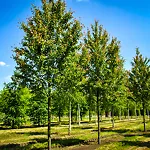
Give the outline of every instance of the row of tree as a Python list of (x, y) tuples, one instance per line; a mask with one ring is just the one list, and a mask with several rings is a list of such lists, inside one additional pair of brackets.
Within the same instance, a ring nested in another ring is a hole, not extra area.
[[(16, 62), (16, 68), (12, 77), (12, 83), (6, 84), (0, 95), (0, 110), (4, 115), (4, 123), (13, 126), (11, 127), (19, 126), (29, 117), (34, 124), (41, 124), (48, 123), (48, 148), (51, 149), (51, 117), (53, 113), (59, 117), (59, 122), (61, 122), (61, 117), (69, 113), (69, 134), (71, 134), (71, 126), (72, 116), (76, 116), (78, 111), (78, 115), (77, 120), (89, 111), (89, 119), (90, 121), (93, 112), (97, 112), (98, 128), (98, 142), (100, 145), (100, 114), (111, 112), (112, 120), (112, 125), (114, 128), (114, 115), (117, 111), (120, 116), (122, 112), (129, 114), (129, 105), (142, 107), (143, 112), (144, 130), (145, 132), (145, 109), (149, 107), (150, 91), (150, 67), (149, 63), (150, 59), (143, 57), (137, 48), (136, 50), (136, 55), (133, 60), (131, 71), (126, 71), (123, 66), (124, 64), (124, 60), (120, 55), (120, 42), (115, 38), (110, 38), (108, 33), (97, 21), (87, 30), (86, 35), (83, 36), (83, 26), (78, 20), (74, 18), (72, 12), (66, 10), (66, 4), (63, 0), (50, 1), (42, 0), (42, 8), (33, 7), (32, 12), (32, 17), (28, 19), (26, 23), (22, 23), (21, 26), (25, 34), (20, 46), (15, 48), (13, 57)], [(124, 111), (126, 107), (128, 111)], [(48, 115), (48, 120), (45, 119)]]

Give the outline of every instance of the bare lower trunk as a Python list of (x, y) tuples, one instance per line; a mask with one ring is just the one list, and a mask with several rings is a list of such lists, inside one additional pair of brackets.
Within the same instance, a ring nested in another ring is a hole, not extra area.
[(112, 124), (112, 128), (114, 128), (114, 107), (112, 105), (112, 116), (111, 114), (112, 118), (111, 117)]
[(144, 128), (144, 132), (146, 132), (146, 128), (145, 115), (145, 105), (143, 103), (143, 120)]
[(97, 88), (97, 116), (98, 120), (97, 118), (98, 122), (98, 144), (101, 144), (100, 133), (100, 111), (99, 98), (99, 90)]
[(136, 103), (135, 105), (135, 117), (137, 120), (137, 113), (136, 110), (137, 112), (136, 107)]
[(147, 115), (148, 119), (150, 119), (149, 112), (148, 108), (147, 110)]
[(51, 101), (50, 92), (49, 90), (48, 97), (48, 150), (51, 150)]
[(127, 107), (128, 111), (128, 120), (130, 120), (129, 108), (129, 103), (128, 105), (128, 109)]
[(119, 119), (122, 120), (122, 111), (120, 107), (119, 114)]
[(89, 107), (89, 123), (91, 123), (91, 111)]
[(69, 107), (69, 122), (68, 135), (71, 135), (71, 102), (70, 100)]
[(78, 103), (78, 124), (80, 127), (80, 105)]

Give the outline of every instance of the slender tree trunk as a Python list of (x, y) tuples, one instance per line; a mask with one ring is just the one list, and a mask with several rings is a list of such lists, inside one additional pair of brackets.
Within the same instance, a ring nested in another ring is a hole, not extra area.
[(114, 128), (114, 106), (112, 106), (112, 116), (111, 114), (112, 118), (111, 120), (112, 122), (112, 128)]
[(135, 104), (135, 117), (137, 120), (137, 114), (136, 103)]
[(61, 114), (59, 109), (59, 125), (61, 125)]
[(122, 120), (122, 109), (120, 107), (119, 112), (119, 119)]
[(144, 132), (146, 132), (146, 128), (145, 115), (145, 105), (143, 103), (143, 120), (144, 128)]
[(91, 111), (89, 107), (89, 123), (91, 123)]
[(95, 126), (97, 123), (97, 109), (95, 105), (95, 113), (96, 111), (95, 118)]
[[(50, 93), (51, 93), (50, 89), (48, 89), (48, 150), (51, 150), (51, 97), (50, 97)], [(50, 88), (50, 86), (48, 85), (48, 88)], [(49, 83), (48, 83), (49, 84)]]
[(71, 133), (71, 117), (72, 119), (71, 114), (71, 101), (70, 99), (69, 106), (69, 125), (68, 134), (70, 137)]
[(80, 105), (78, 103), (78, 124), (80, 127)]
[(128, 109), (127, 107), (128, 116), (128, 120), (130, 120), (129, 108), (129, 104), (127, 105)]
[(149, 120), (150, 120), (149, 111), (147, 108), (147, 115)]
[(141, 115), (141, 110), (139, 108), (139, 119)]
[(97, 110), (98, 124), (98, 144), (101, 144), (100, 133), (100, 112), (99, 99), (99, 90), (97, 88)]

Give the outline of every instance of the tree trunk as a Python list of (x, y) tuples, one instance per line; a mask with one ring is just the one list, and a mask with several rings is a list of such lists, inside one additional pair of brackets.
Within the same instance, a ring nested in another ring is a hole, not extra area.
[(69, 125), (68, 134), (70, 137), (71, 133), (71, 102), (70, 100), (69, 107)]
[(97, 123), (97, 109), (95, 105), (95, 113), (96, 111), (95, 118), (95, 126)]
[(129, 104), (127, 105), (128, 109), (127, 107), (128, 115), (128, 120), (130, 120), (129, 108)]
[(144, 128), (144, 132), (146, 132), (146, 128), (145, 117), (145, 105), (143, 103), (143, 120)]
[(91, 111), (89, 107), (89, 123), (91, 123)]
[(59, 117), (58, 115), (59, 119), (59, 125), (61, 125), (61, 117), (60, 108), (59, 110)]
[(141, 115), (141, 110), (139, 108), (139, 119)]
[(112, 105), (112, 116), (111, 114), (112, 118), (111, 120), (112, 122), (112, 128), (114, 128), (114, 107)]
[(136, 103), (135, 105), (135, 117), (137, 120), (137, 113), (136, 110), (137, 112), (136, 107)]
[(99, 103), (99, 90), (97, 88), (97, 110), (98, 124), (98, 144), (102, 143), (101, 142), (100, 137), (100, 110), (99, 106), (100, 108)]
[(122, 120), (122, 109), (120, 107), (119, 112), (119, 119)]
[(147, 108), (147, 115), (149, 120), (150, 120), (149, 111)]
[[(48, 90), (48, 150), (51, 150), (51, 100), (50, 93), (51, 93), (49, 88)], [(47, 87), (50, 88), (50, 86)]]
[(80, 127), (80, 105), (78, 103), (78, 124)]

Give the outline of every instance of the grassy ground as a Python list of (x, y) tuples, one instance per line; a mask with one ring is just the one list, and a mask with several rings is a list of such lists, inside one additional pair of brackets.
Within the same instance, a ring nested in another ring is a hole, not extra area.
[[(147, 122), (147, 132), (141, 132), (143, 131), (143, 127), (142, 120), (135, 120), (133, 119), (129, 121), (128, 120), (116, 121), (114, 130), (111, 127), (111, 123), (109, 120), (101, 122), (101, 146), (97, 145), (97, 126), (95, 123), (89, 124), (85, 122), (80, 125), (81, 126), (75, 125), (77, 124), (72, 125), (72, 132), (71, 136), (68, 136), (68, 126), (66, 125), (60, 125), (62, 126), (54, 125), (52, 128), (52, 146), (54, 150), (61, 149), (65, 150), (69, 149), (76, 150), (91, 150), (95, 149), (100, 150), (143, 150), (150, 149), (150, 122)], [(17, 129), (9, 129), (1, 128), (0, 133), (0, 150), (35, 150), (39, 149), (43, 150), (47, 148), (47, 127), (25, 127), (27, 128)]]

